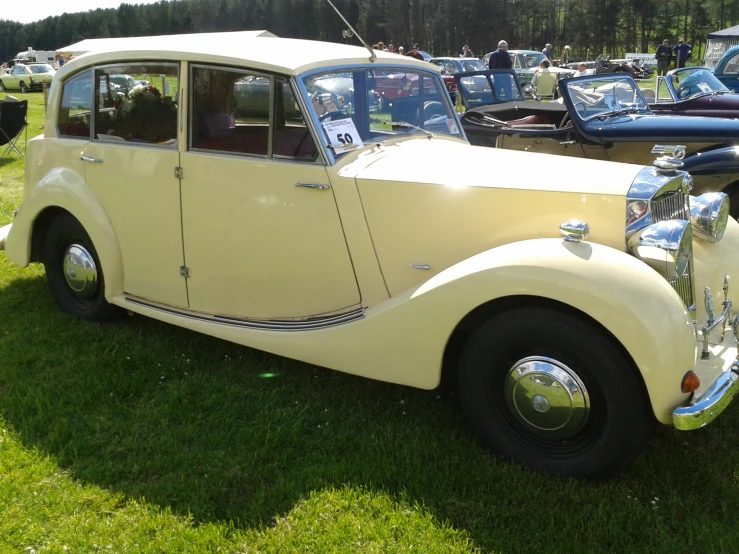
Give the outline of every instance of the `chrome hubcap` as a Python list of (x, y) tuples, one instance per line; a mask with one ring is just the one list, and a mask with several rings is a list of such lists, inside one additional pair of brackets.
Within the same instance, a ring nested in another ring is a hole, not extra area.
[(577, 374), (565, 364), (549, 358), (541, 357), (528, 357), (515, 363), (506, 377), (504, 394), (506, 403), (514, 418), (533, 434), (550, 439), (566, 439), (572, 437), (582, 430), (587, 422), (590, 410), (590, 402), (587, 390)]
[(98, 278), (98, 272), (92, 255), (82, 246), (77, 244), (73, 244), (68, 247), (63, 260), (63, 272), (67, 285), (80, 297), (84, 299), (89, 299), (93, 297), (97, 290)]

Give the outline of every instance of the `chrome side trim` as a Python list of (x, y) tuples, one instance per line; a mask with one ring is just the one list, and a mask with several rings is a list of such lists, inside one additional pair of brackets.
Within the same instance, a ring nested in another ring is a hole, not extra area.
[(310, 318), (299, 320), (253, 320), (214, 315), (209, 316), (163, 307), (134, 298), (126, 297), (126, 302), (173, 315), (199, 321), (249, 329), (276, 331), (302, 331), (319, 330), (349, 323), (360, 320), (364, 318), (364, 309), (360, 308), (338, 315)]
[(678, 408), (673, 412), (673, 426), (679, 430), (692, 430), (700, 428), (710, 423), (718, 417), (731, 402), (739, 390), (739, 362), (735, 361), (729, 371), (724, 372), (706, 391), (700, 398), (689, 405)]

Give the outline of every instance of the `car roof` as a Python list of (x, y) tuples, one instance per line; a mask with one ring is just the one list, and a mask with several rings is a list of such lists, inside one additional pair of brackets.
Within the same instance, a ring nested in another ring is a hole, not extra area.
[[(256, 69), (292, 75), (296, 75), (310, 70), (343, 65), (370, 65), (368, 51), (362, 47), (320, 41), (282, 38), (267, 36), (257, 36), (248, 32), (226, 32), (142, 37), (126, 37), (101, 40), (95, 43), (95, 49), (81, 55), (59, 68), (60, 78), (82, 67), (103, 63), (113, 63), (124, 60), (149, 60), (153, 58), (165, 61), (186, 61), (206, 63), (242, 64), (246, 62)], [(377, 60), (374, 65), (387, 64), (413, 66), (429, 70), (431, 66), (425, 62), (388, 52), (374, 51)]]
[(532, 54), (542, 54), (542, 52), (531, 50), (508, 50), (509, 53)]

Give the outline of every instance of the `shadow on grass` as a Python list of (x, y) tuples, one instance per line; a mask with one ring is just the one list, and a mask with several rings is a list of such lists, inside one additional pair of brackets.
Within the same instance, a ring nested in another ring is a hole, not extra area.
[[(731, 506), (738, 496), (735, 469), (739, 465), (734, 428), (738, 419), (735, 405), (717, 424), (691, 435), (659, 430), (648, 451), (627, 476), (602, 486), (539, 476), (491, 457), (470, 438), (451, 391), (422, 391), (361, 379), (255, 351), (140, 317), (102, 326), (79, 322), (58, 312), (41, 278), (15, 279), (0, 292), (0, 412), (29, 448), (37, 448), (51, 456), (76, 479), (192, 515), (200, 522), (229, 521), (245, 529), (266, 525), (314, 491), (330, 486), (361, 486), (418, 502), (440, 520), (467, 531), (481, 548), (531, 552), (569, 537), (583, 540), (570, 550), (609, 551), (683, 551), (693, 544), (704, 548), (736, 535)], [(649, 500), (660, 496), (661, 511), (655, 511)]]

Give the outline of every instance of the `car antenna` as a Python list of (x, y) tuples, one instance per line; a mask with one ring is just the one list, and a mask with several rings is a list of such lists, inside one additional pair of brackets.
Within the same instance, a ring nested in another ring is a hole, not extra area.
[(332, 0), (326, 0), (330, 6), (334, 9), (339, 16), (370, 53), (370, 62), (376, 61), (377, 57), (373, 49), (372, 49), (349, 23), (331, 1)]

